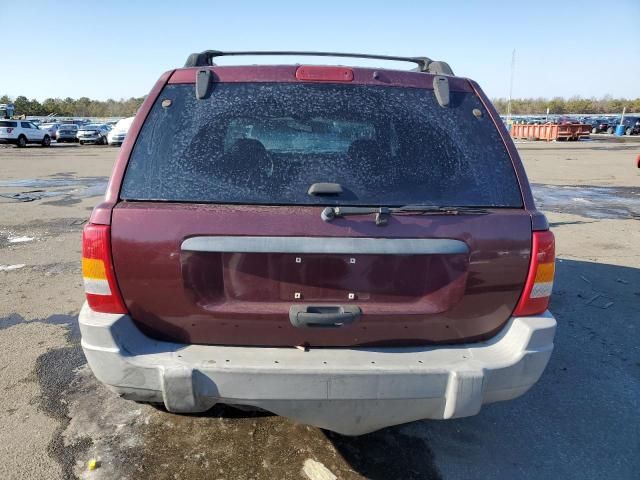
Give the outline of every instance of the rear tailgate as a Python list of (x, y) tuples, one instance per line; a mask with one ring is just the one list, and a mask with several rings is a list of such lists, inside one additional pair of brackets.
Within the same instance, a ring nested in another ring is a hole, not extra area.
[[(120, 287), (132, 316), (141, 327), (154, 336), (188, 343), (256, 345), (337, 345), (406, 344), (467, 341), (492, 335), (506, 322), (517, 302), (528, 270), (531, 236), (531, 219), (523, 210), (498, 211), (480, 216), (420, 217), (394, 217), (385, 229), (375, 226), (372, 217), (339, 219), (328, 225), (320, 219), (320, 209), (311, 207), (254, 207), (136, 203), (120, 203), (113, 213), (112, 236), (114, 263)], [(277, 238), (307, 237), (329, 241), (347, 238), (358, 239), (382, 236), (390, 242), (402, 238), (459, 240), (468, 246), (468, 253), (449, 253), (437, 242), (434, 253), (398, 254), (349, 254), (186, 251), (181, 248), (186, 239), (197, 237), (214, 239), (253, 236)], [(290, 323), (289, 310), (295, 304), (332, 305), (356, 305), (362, 309), (362, 317), (354, 323), (336, 328), (296, 328)]]
[[(431, 88), (432, 78), (426, 74), (393, 72), (396, 83), (405, 78), (413, 87), (295, 82), (294, 70), (280, 69), (275, 77), (294, 79), (270, 84), (268, 69), (259, 71), (260, 82), (216, 83), (209, 98), (196, 100), (192, 84), (168, 84), (157, 97), (135, 142), (111, 220), (113, 262), (119, 286), (134, 321), (153, 337), (190, 343), (275, 346), (288, 345), (339, 346), (420, 344), (470, 341), (494, 335), (509, 319), (527, 277), (531, 243), (531, 216), (524, 206), (513, 164), (492, 118), (469, 84), (452, 77), (450, 107), (440, 107)], [(326, 222), (319, 216), (325, 206), (397, 206), (411, 204), (482, 207), (487, 214), (431, 215), (392, 215), (387, 226), (376, 226), (373, 215), (351, 216)], [(354, 323), (337, 322), (330, 328), (293, 326), (290, 316), (301, 305), (315, 310), (330, 308), (361, 311)], [(312, 183), (339, 183), (343, 193), (329, 196), (307, 194)], [(374, 78), (372, 70), (356, 70), (354, 78)], [(229, 78), (224, 69), (215, 67), (215, 78)], [(237, 68), (231, 71), (235, 79), (242, 78)]]

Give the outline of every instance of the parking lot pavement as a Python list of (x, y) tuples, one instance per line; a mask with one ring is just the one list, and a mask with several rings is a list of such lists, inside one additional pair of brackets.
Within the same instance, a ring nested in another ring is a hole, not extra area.
[(640, 135), (635, 135), (627, 136), (629, 135), (618, 136), (614, 134), (602, 133), (595, 134), (590, 134), (590, 139), (597, 141), (611, 141), (619, 143), (640, 143)]
[[(522, 398), (485, 407), (478, 416), (458, 420), (417, 422), (350, 439), (270, 415), (217, 406), (205, 415), (180, 416), (120, 399), (94, 380), (81, 354), (76, 318), (83, 296), (79, 265), (81, 229), (106, 182), (118, 149), (106, 147), (0, 148), (0, 348), (0, 478), (230, 478), (316, 478), (327, 469), (340, 479), (432, 478), (437, 479), (637, 478), (640, 467), (640, 353), (638, 345), (640, 310), (640, 176), (634, 162), (640, 147), (625, 143), (593, 142), (571, 143), (519, 143), (536, 198), (547, 214), (557, 238), (558, 264), (552, 307), (559, 324), (554, 355), (540, 382)], [(98, 469), (89, 472), (85, 466), (90, 459), (98, 459)]]

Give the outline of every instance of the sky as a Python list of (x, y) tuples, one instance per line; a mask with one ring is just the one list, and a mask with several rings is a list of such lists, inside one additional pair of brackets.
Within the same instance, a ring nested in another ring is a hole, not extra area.
[[(410, 0), (378, 1), (318, 0), (276, 1), (130, 0), (92, 1), (0, 0), (0, 22), (3, 32), (2, 72), (0, 76), (0, 94), (22, 95), (42, 101), (48, 97), (88, 97), (98, 100), (145, 96), (163, 71), (182, 66), (189, 53), (205, 50), (320, 50), (425, 57), (449, 62), (455, 74), (474, 78), (491, 98), (509, 96), (512, 50), (516, 50), (513, 97), (596, 96), (640, 98), (640, 0), (523, 1), (448, 1)], [(323, 63), (323, 59), (241, 58), (220, 59), (219, 64), (258, 63)], [(412, 65), (343, 59), (334, 63), (411, 69)]]

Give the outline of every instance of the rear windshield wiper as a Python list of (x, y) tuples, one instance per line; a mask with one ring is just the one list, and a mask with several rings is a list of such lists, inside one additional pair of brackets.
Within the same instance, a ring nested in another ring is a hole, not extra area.
[(390, 209), (392, 213), (402, 213), (406, 212), (410, 213), (412, 212), (430, 214), (446, 214), (450, 215), (465, 214), (487, 214), (490, 212), (485, 208), (481, 207), (459, 206), (445, 206), (431, 205), (411, 204), (399, 207), (391, 207)]
[(350, 215), (361, 215), (376, 214), (375, 220), (377, 225), (386, 225), (389, 215), (400, 214), (439, 215), (478, 214), (489, 214), (488, 210), (480, 207), (446, 206), (430, 205), (422, 205), (417, 204), (398, 207), (373, 207), (343, 206), (327, 207), (321, 212), (321, 217), (324, 221), (329, 222), (338, 217), (342, 217)]

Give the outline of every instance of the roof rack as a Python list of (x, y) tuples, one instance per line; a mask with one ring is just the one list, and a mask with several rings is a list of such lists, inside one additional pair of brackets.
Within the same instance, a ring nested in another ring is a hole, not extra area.
[(415, 71), (423, 72), (441, 75), (453, 75), (452, 69), (446, 62), (438, 61), (434, 61), (426, 57), (408, 57), (364, 54), (350, 53), (328, 52), (298, 51), (230, 51), (206, 50), (200, 53), (194, 53), (189, 56), (184, 67), (191, 67), (214, 66), (213, 58), (225, 56), (302, 56), (335, 57), (360, 58), (409, 62), (417, 64)]

